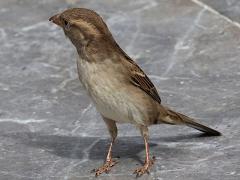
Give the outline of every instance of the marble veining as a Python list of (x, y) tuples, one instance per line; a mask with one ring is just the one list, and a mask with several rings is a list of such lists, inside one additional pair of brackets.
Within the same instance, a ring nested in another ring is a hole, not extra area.
[[(7, 180), (75, 180), (96, 179), (90, 171), (102, 164), (109, 141), (109, 136), (105, 125), (78, 79), (76, 64), (76, 54), (72, 45), (64, 36), (62, 31), (47, 21), (50, 16), (64, 9), (71, 7), (84, 7), (93, 9), (102, 15), (120, 46), (143, 68), (158, 90), (164, 104), (169, 105), (174, 109), (185, 113), (222, 132), (224, 136), (218, 137), (205, 137), (195, 130), (185, 127), (178, 127), (166, 125), (152, 126), (150, 130), (150, 146), (151, 154), (155, 155), (157, 159), (156, 164), (149, 176), (144, 176), (140, 179), (166, 180), (173, 179), (187, 180), (214, 179), (240, 180), (240, 141), (239, 137), (240, 113), (240, 75), (239, 71), (240, 63), (239, 39), (240, 33), (239, 17), (240, 5), (238, 0), (141, 0), (137, 1), (107, 0), (98, 1), (92, 0), (20, 0), (0, 1), (0, 114), (0, 180)], [(111, 173), (102, 175), (97, 179), (135, 179), (131, 172), (144, 161), (144, 145), (139, 133), (133, 125), (119, 124), (119, 136), (113, 150), (113, 155), (120, 162), (112, 169)]]

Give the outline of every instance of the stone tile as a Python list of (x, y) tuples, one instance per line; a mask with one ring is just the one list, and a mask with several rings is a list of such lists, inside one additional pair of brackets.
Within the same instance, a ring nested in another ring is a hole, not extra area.
[(217, 11), (221, 14), (228, 17), (229, 18), (234, 21), (239, 22), (240, 22), (240, 1), (238, 0), (199, 0), (202, 2), (206, 4), (211, 7)]
[[(238, 38), (240, 34), (240, 29), (219, 16), (188, 0), (149, 1), (145, 0), (134, 1), (106, 0), (98, 1), (90, 0), (50, 0), (10, 0), (0, 2), (0, 43), (0, 150), (0, 179), (22, 180), (43, 179), (55, 179), (59, 180), (70, 179), (95, 179), (94, 175), (89, 172), (102, 163), (105, 155), (109, 136), (104, 124), (82, 87), (77, 78), (74, 49), (61, 30), (48, 22), (48, 18), (55, 13), (69, 7), (87, 7), (95, 10), (103, 16), (120, 45), (130, 56), (134, 58), (150, 77), (159, 91), (164, 103), (181, 112), (188, 114), (221, 131), (224, 135), (220, 137), (202, 137), (200, 133), (190, 128), (161, 125), (151, 127), (151, 153), (157, 157), (156, 165), (149, 176), (144, 176), (139, 179), (174, 179), (195, 180), (202, 179), (240, 179), (240, 153), (239, 147), (240, 101), (240, 76), (239, 69), (240, 43)], [(114, 156), (119, 158), (120, 163), (116, 166), (110, 174), (101, 176), (97, 179), (134, 179), (132, 172), (144, 159), (144, 147), (142, 139), (134, 126), (124, 124), (119, 126), (119, 137), (114, 149)]]

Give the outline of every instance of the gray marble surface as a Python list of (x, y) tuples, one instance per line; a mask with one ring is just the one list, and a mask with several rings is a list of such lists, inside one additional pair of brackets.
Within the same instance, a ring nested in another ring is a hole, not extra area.
[(205, 3), (207, 6), (211, 7), (221, 14), (227, 17), (233, 21), (240, 23), (240, 1), (238, 0), (200, 0), (202, 1), (196, 0), (197, 1)]
[[(195, 1), (185, 0), (140, 0), (136, 1), (118, 0), (104, 0), (100, 1), (88, 0), (1, 0), (0, 5), (0, 136), (0, 180), (76, 180), (95, 179), (94, 175), (89, 172), (94, 168), (100, 166), (103, 162), (109, 140), (109, 135), (103, 122), (79, 82), (77, 77), (75, 60), (76, 54), (73, 47), (60, 29), (48, 22), (48, 18), (53, 14), (69, 7), (87, 7), (95, 10), (103, 16), (121, 47), (144, 69), (156, 86), (164, 103), (181, 112), (188, 114), (217, 129), (224, 134), (220, 137), (203, 137), (198, 131), (185, 127), (162, 125), (151, 127), (150, 152), (158, 158), (150, 175), (145, 175), (139, 179), (170, 180), (174, 179), (185, 180), (240, 180), (240, 47), (240, 28), (236, 23), (226, 20), (225, 15), (229, 19), (238, 22), (240, 9), (238, 0), (219, 1), (221, 0), (202, 1), (208, 5), (203, 6)], [(144, 161), (144, 146), (143, 141), (135, 127), (125, 124), (119, 126), (119, 137), (114, 148), (114, 157), (119, 158), (120, 163), (108, 174), (101, 175), (98, 180), (111, 179), (135, 179), (132, 174), (133, 170)]]

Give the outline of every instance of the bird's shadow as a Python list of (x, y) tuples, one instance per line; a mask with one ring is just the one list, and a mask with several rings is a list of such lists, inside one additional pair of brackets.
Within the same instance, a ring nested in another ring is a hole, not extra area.
[[(43, 149), (58, 156), (66, 158), (79, 159), (84, 159), (87, 153), (90, 160), (105, 159), (107, 149), (110, 141), (109, 139), (100, 139), (96, 137), (81, 137), (71, 136), (49, 135), (43, 134), (36, 132), (22, 132), (18, 133), (10, 133), (1, 135), (7, 137), (12, 138), (28, 146)], [(130, 137), (120, 137), (116, 142), (113, 147), (113, 156), (121, 158), (132, 158), (141, 163), (143, 163), (142, 159), (137, 155), (141, 152), (144, 151), (145, 147), (141, 136), (132, 136)], [(151, 138), (155, 142), (159, 142), (160, 145), (162, 141), (163, 142), (171, 142), (182, 141), (199, 138), (205, 136), (201, 134), (189, 134), (191, 135), (175, 136), (164, 138)], [(165, 147), (163, 146), (158, 146), (158, 144), (149, 142), (149, 147), (157, 147), (156, 151), (160, 151), (162, 153), (168, 153), (177, 155), (183, 151), (176, 150), (176, 148)]]

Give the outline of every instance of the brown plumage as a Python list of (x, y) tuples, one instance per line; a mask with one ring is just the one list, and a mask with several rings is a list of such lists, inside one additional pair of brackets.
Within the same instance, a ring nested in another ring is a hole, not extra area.
[(213, 136), (221, 134), (215, 130), (196, 122), (192, 119), (180, 113), (174, 111), (162, 105), (160, 97), (154, 85), (143, 71), (119, 46), (114, 39), (101, 17), (95, 12), (91, 10), (82, 8), (72, 8), (51, 17), (49, 20), (53, 22), (62, 28), (65, 34), (71, 41), (76, 48), (78, 55), (77, 63), (79, 78), (91, 97), (97, 109), (101, 114), (107, 126), (112, 139), (106, 160), (103, 166), (95, 170), (96, 176), (100, 175), (101, 173), (110, 171), (111, 167), (115, 165), (116, 161), (112, 160), (111, 151), (113, 143), (117, 135), (117, 128), (116, 123), (130, 123), (135, 125), (139, 128), (144, 140), (146, 151), (146, 158), (144, 166), (136, 169), (135, 173), (139, 176), (149, 171), (154, 162), (154, 158), (151, 159), (149, 155), (148, 136), (148, 126), (162, 123), (184, 125), (191, 127)]

